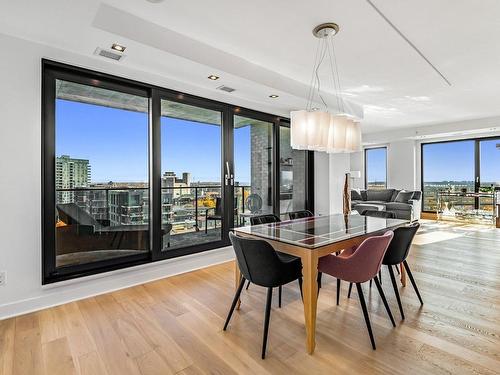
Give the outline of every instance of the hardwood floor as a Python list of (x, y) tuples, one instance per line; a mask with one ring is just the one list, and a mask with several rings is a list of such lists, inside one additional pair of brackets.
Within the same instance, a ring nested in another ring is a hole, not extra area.
[(409, 262), (425, 303), (421, 308), (411, 285), (400, 288), (406, 319), (402, 323), (387, 270), (383, 271), (383, 286), (397, 322), (397, 328), (392, 328), (376, 289), (364, 287), (378, 350), (372, 351), (355, 290), (350, 300), (346, 298), (348, 285), (343, 283), (340, 306), (335, 305), (336, 286), (332, 278), (324, 277), (318, 304), (316, 352), (311, 356), (305, 353), (303, 311), (297, 284), (291, 283), (283, 289), (283, 308), (277, 309), (277, 297), (273, 300), (267, 358), (260, 360), (265, 294), (265, 289), (251, 284), (249, 291), (243, 291), (241, 310), (236, 311), (227, 331), (223, 333), (222, 328), (234, 291), (233, 263), (228, 263), (6, 320), (0, 321), (0, 374), (143, 374), (377, 374), (500, 374), (500, 230), (476, 226), (458, 226), (426, 221), (416, 238)]

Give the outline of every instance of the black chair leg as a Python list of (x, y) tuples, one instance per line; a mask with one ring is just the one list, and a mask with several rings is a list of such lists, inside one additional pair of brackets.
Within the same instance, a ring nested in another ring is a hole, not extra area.
[(349, 285), (348, 294), (348, 298), (352, 297), (351, 296), (352, 289), (353, 285), (353, 283), (350, 283)]
[(262, 353), (262, 359), (265, 359), (266, 350), (267, 344), (268, 332), (271, 309), (272, 295), (273, 288), (268, 288), (267, 294), (267, 298), (265, 311), (264, 328), (263, 338)]
[(372, 280), (370, 280), (369, 285), (370, 289), (372, 286)]
[(241, 292), (243, 288), (245, 281), (246, 280), (242, 277), (239, 285), (235, 295), (229, 312), (223, 329), (224, 331), (226, 330), (233, 313), (237, 303), (240, 297)]
[(389, 306), (382, 288), (379, 280), (377, 276), (375, 276), (374, 280), (379, 293), (383, 301), (385, 307), (390, 319), (393, 326), (393, 327), (397, 327), (396, 326), (393, 315), (391, 311)]
[(318, 289), (320, 289), (322, 286), (322, 272), (318, 272), (317, 281), (318, 285)]
[(205, 220), (205, 234), (207, 234), (208, 226), (208, 220)]
[(399, 265), (395, 265), (394, 267), (395, 267), (398, 274), (399, 276), (400, 274)]
[(341, 280), (338, 277), (337, 279), (337, 291), (336, 300), (336, 304), (339, 305), (340, 293)]
[(378, 274), (380, 284), (382, 284), (382, 276), (381, 269)]
[(423, 305), (423, 301), (420, 294), (415, 281), (412, 274), (409, 266), (406, 260), (403, 263), (411, 282), (414, 289), (421, 304), (422, 305)]
[(361, 285), (360, 283), (356, 283), (357, 290), (364, 317), (365, 321), (369, 334), (373, 350), (376, 350), (375, 340), (374, 339), (372, 330), (366, 305)]
[(298, 280), (299, 288), (301, 296), (302, 302), (303, 300), (303, 294), (302, 285), (303, 281), (302, 277), (300, 277), (296, 280)]
[(250, 285), (250, 280), (248, 280), (246, 288), (246, 290), (248, 290)]
[(394, 273), (394, 272), (391, 265), (389, 265), (388, 268), (391, 280), (396, 297), (400, 312), (401, 316), (404, 321), (405, 318), (403, 308), (400, 297), (396, 280)]
[(278, 303), (278, 307), (281, 308), (282, 304), (282, 286), (280, 285), (278, 289), (279, 289), (279, 294), (278, 299), (279, 299)]

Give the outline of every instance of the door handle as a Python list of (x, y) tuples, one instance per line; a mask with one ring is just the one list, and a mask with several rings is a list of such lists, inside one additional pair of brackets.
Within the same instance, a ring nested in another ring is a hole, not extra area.
[(230, 162), (226, 161), (226, 168), (225, 181), (225, 185), (228, 186), (233, 186), (234, 184), (234, 176), (230, 171), (229, 163)]

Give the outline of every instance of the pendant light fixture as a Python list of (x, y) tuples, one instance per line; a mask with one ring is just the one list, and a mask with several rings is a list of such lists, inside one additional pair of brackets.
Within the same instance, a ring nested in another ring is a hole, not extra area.
[[(339, 26), (334, 23), (325, 23), (314, 28), (313, 35), (318, 38), (318, 42), (308, 96), (306, 110), (291, 111), (291, 147), (295, 149), (319, 151), (330, 153), (344, 153), (361, 151), (361, 133), (360, 124), (351, 116), (346, 113), (340, 83), (333, 42), (333, 38), (339, 31)], [(328, 59), (337, 101), (337, 109), (333, 114), (321, 94), (321, 82), (318, 71), (326, 59)], [(323, 106), (321, 109), (312, 107), (317, 95)]]

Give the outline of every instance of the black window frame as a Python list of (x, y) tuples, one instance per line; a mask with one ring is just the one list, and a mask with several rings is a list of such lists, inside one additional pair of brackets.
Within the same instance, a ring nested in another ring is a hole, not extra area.
[(364, 186), (365, 190), (368, 189), (368, 178), (367, 171), (368, 173), (367, 164), (367, 152), (370, 151), (374, 150), (383, 149), (385, 150), (385, 159), (386, 159), (384, 188), (387, 189), (388, 177), (388, 147), (386, 146), (380, 146), (376, 147), (370, 147), (364, 148), (363, 153), (364, 151)]
[[(42, 285), (110, 271), (201, 252), (229, 245), (228, 234), (230, 228), (229, 224), (234, 222), (234, 212), (227, 204), (223, 209), (226, 218), (221, 241), (207, 243), (161, 252), (161, 208), (159, 202), (161, 202), (161, 99), (174, 100), (181, 103), (199, 106), (204, 108), (220, 110), (223, 117), (223, 156), (221, 160), (223, 165), (228, 158), (233, 164), (233, 116), (240, 115), (273, 123), (273, 163), (272, 167), (273, 197), (273, 212), (279, 215), (279, 163), (274, 162), (279, 159), (279, 133), (280, 125), (289, 124), (288, 118), (258, 111), (177, 91), (162, 87), (47, 59), (41, 59), (42, 84), (41, 119), (42, 136), (41, 141), (41, 196), (42, 258)], [(148, 253), (72, 266), (56, 268), (55, 225), (55, 114), (55, 79), (64, 80), (142, 96), (146, 93), (149, 100), (149, 151), (148, 160), (149, 164), (150, 224), (150, 249)], [(306, 151), (306, 209), (314, 211), (314, 152)], [(233, 202), (234, 187), (221, 185), (222, 193), (226, 195), (225, 202)], [(224, 164), (221, 169), (224, 174)], [(232, 163), (231, 170), (235, 171)]]

